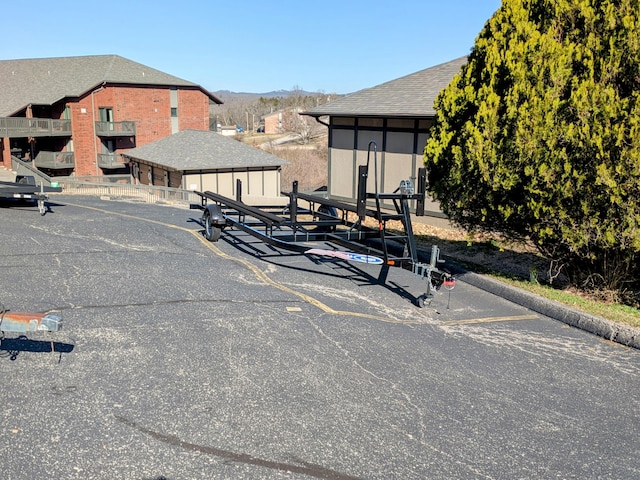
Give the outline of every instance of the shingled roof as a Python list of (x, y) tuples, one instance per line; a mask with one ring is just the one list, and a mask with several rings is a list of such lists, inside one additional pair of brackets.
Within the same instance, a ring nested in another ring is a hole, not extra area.
[(210, 131), (184, 130), (149, 144), (123, 152), (123, 156), (136, 160), (142, 161), (173, 169), (177, 171), (200, 171), (236, 168), (253, 168), (287, 166), (289, 162), (267, 153), (259, 149)]
[(327, 116), (411, 117), (416, 118), (435, 116), (434, 103), (439, 92), (448, 85), (461, 68), (468, 61), (465, 56), (382, 84), (347, 95), (336, 100), (302, 113), (314, 117)]
[(0, 117), (10, 116), (20, 111), (29, 105), (51, 105), (65, 98), (80, 96), (103, 84), (124, 84), (187, 87), (199, 89), (214, 102), (219, 104), (224, 103), (212, 94), (196, 84), (116, 55), (87, 56), (8, 60), (0, 60)]

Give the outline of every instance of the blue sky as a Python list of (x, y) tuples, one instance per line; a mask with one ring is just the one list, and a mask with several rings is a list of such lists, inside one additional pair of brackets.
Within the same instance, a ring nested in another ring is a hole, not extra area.
[(3, 4), (3, 25), (6, 40), (0, 43), (0, 59), (11, 59), (116, 54), (198, 84), (211, 91), (223, 90), (258, 93), (297, 87), (307, 91), (344, 94), (371, 87), (467, 54), (485, 23), (500, 6), (501, 0), (299, 0), (232, 1), (228, 0), (114, 0), (102, 1), (72, 0), (30, 0)]

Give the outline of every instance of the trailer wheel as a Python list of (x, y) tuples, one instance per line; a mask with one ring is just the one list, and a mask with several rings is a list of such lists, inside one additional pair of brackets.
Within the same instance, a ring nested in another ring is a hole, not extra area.
[(321, 205), (318, 209), (318, 212), (337, 218), (339, 218), (338, 215), (336, 208), (329, 206), (325, 205)]
[(221, 228), (214, 225), (210, 214), (207, 212), (204, 219), (205, 227), (205, 237), (208, 241), (215, 242), (219, 240), (221, 233)]
[[(322, 205), (318, 208), (318, 212), (331, 217), (339, 218), (337, 211), (334, 207)], [(319, 226), (318, 230), (320, 231), (335, 232), (336, 228), (335, 224), (330, 226), (326, 226), (321, 228)]]

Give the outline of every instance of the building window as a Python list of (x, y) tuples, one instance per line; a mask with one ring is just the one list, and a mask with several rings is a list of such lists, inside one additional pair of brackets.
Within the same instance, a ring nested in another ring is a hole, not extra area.
[(101, 122), (114, 122), (114, 117), (113, 108), (111, 107), (99, 107), (99, 117)]
[(433, 124), (433, 120), (431, 119), (427, 119), (429, 120), (420, 120), (419, 123), (419, 130), (422, 131), (428, 131), (431, 127)]
[(175, 118), (178, 117), (178, 109), (176, 107), (172, 107), (171, 110), (171, 117)]
[(410, 130), (415, 130), (415, 119), (400, 119), (390, 118), (387, 122), (387, 126), (391, 129)]
[(331, 124), (337, 126), (355, 126), (355, 119), (352, 117), (333, 117), (332, 115), (331, 120)]
[(363, 118), (358, 118), (358, 126), (361, 127), (365, 127), (382, 128), (383, 126), (383, 119), (379, 118), (373, 118), (361, 117)]

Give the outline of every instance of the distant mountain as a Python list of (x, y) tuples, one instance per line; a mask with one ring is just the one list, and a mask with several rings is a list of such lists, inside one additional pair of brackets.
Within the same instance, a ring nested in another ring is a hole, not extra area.
[(287, 97), (294, 95), (311, 96), (318, 95), (318, 92), (309, 92), (302, 90), (281, 90), (262, 93), (234, 92), (227, 90), (218, 90), (220, 91), (211, 92), (216, 96), (224, 101), (244, 99), (272, 98)]

